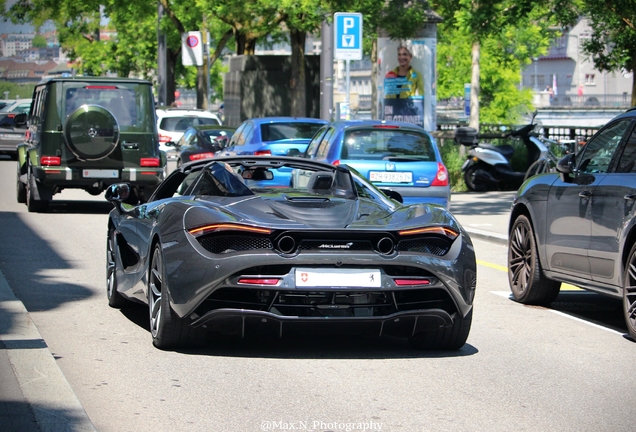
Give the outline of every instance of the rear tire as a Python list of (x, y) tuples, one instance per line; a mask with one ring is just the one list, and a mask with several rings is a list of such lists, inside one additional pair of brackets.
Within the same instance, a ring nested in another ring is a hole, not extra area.
[(475, 172), (478, 168), (475, 164), (466, 169), (464, 176), (464, 180), (467, 187), (470, 191), (477, 192), (485, 192), (489, 187), (485, 184), (475, 180)]
[(547, 278), (543, 274), (539, 258), (532, 225), (529, 219), (524, 215), (519, 215), (514, 222), (510, 235), (508, 251), (508, 275), (509, 283), (514, 299), (522, 304), (546, 305), (554, 301), (559, 294), (561, 283)]
[(412, 347), (419, 350), (457, 350), (464, 346), (469, 334), (472, 322), (473, 308), (469, 312), (465, 317), (456, 319), (450, 327), (443, 327), (430, 331), (418, 333), (409, 339), (409, 341)]
[(150, 328), (154, 347), (164, 350), (192, 347), (203, 341), (204, 331), (193, 328), (183, 319), (179, 317), (171, 308), (169, 298), (169, 290), (165, 271), (164, 260), (161, 245), (157, 244), (154, 248), (148, 279), (148, 300), (150, 319)]
[(629, 254), (624, 273), (623, 284), (624, 289), (623, 296), (624, 312), (625, 320), (629, 334), (632, 339), (636, 341), (636, 245), (635, 243)]
[(115, 230), (111, 227), (108, 232), (107, 245), (107, 297), (109, 306), (115, 308), (122, 308), (129, 302), (118, 292), (117, 271), (117, 240)]
[(22, 174), (22, 170), (21, 169), (20, 164), (18, 164), (17, 173), (17, 177), (16, 194), (17, 202), (21, 204), (25, 204), (27, 201), (27, 195), (26, 188), (25, 184), (21, 182), (20, 178)]
[(47, 209), (48, 205), (48, 201), (42, 200), (36, 200), (33, 193), (32, 186), (33, 184), (37, 188), (36, 182), (32, 174), (28, 174), (28, 181), (26, 186), (25, 199), (27, 207), (29, 212), (43, 212)]

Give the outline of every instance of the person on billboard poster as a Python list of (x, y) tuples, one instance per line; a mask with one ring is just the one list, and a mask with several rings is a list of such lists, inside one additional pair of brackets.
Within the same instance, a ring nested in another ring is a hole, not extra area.
[(424, 96), (424, 90), (422, 74), (410, 65), (413, 56), (410, 50), (405, 45), (398, 45), (397, 51), (398, 66), (392, 70), (388, 71), (384, 77), (390, 81), (385, 81), (387, 84), (387, 88), (385, 91), (385, 98), (398, 98), (402, 99), (414, 96)]

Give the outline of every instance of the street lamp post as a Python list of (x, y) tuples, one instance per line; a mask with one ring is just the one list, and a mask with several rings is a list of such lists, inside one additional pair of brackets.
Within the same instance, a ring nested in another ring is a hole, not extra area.
[(534, 88), (535, 92), (538, 92), (539, 91), (538, 84), (538, 71), (537, 73), (538, 58), (536, 57), (533, 58), (534, 68)]

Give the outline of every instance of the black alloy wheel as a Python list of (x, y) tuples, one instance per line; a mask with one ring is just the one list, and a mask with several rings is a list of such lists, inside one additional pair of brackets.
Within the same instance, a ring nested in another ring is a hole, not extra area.
[(179, 318), (170, 306), (169, 295), (165, 271), (164, 260), (161, 246), (158, 242), (154, 248), (148, 280), (148, 300), (150, 319), (150, 328), (154, 347), (164, 350), (191, 347), (199, 344), (202, 340), (205, 331), (193, 328), (183, 319)]
[(508, 273), (509, 283), (514, 299), (520, 303), (538, 305), (546, 305), (555, 300), (559, 293), (561, 283), (544, 277), (541, 267), (531, 221), (524, 215), (519, 215), (514, 222), (509, 238), (508, 257)]
[(623, 295), (624, 312), (625, 320), (629, 334), (634, 341), (636, 341), (636, 245), (635, 243), (629, 254), (625, 269), (623, 281), (624, 290)]
[(441, 327), (434, 330), (418, 333), (411, 337), (409, 341), (412, 347), (419, 350), (458, 350), (465, 344), (469, 334), (472, 322), (473, 308), (463, 319), (458, 312), (452, 325), (448, 327)]
[(118, 285), (117, 280), (117, 258), (116, 254), (117, 248), (117, 237), (114, 229), (110, 228), (108, 232), (106, 261), (107, 267), (107, 297), (109, 306), (116, 308), (123, 308), (127, 303), (127, 301), (117, 290)]

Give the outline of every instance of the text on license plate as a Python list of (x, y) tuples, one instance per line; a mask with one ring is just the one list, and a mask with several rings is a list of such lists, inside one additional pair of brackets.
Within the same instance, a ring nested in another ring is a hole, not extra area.
[(119, 177), (119, 170), (91, 169), (84, 169), (82, 173), (84, 178), (105, 178), (110, 179)]
[(408, 183), (412, 182), (412, 172), (395, 172), (371, 171), (369, 174), (369, 180), (372, 182), (402, 183)]
[(323, 287), (327, 288), (350, 287), (366, 287), (377, 288), (381, 287), (381, 276), (379, 270), (369, 269), (331, 269), (309, 268), (299, 268), (295, 270), (296, 287)]

